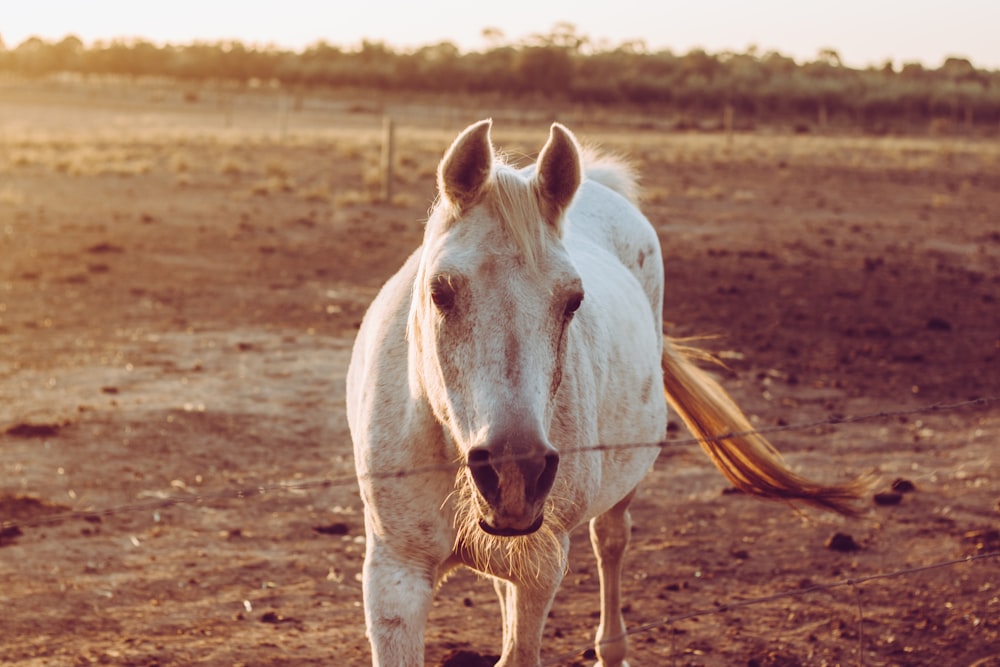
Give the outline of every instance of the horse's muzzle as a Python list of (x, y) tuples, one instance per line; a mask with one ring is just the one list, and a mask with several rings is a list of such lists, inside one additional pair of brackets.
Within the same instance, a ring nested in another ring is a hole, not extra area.
[(469, 472), (483, 502), (480, 526), (487, 533), (500, 536), (526, 535), (537, 531), (542, 524), (545, 500), (553, 486), (558, 468), (559, 455), (547, 441), (537, 436), (520, 435), (493, 439), (487, 446), (472, 449), (468, 455)]

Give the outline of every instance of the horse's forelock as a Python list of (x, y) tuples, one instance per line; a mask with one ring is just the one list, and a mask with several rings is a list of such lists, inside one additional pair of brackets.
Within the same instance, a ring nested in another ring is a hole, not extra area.
[(495, 169), (493, 187), (486, 202), (490, 207), (493, 214), (505, 225), (507, 233), (516, 246), (529, 270), (535, 270), (546, 246), (551, 238), (540, 198), (536, 192), (534, 179), (528, 177), (518, 170), (504, 165)]
[(536, 183), (530, 172), (515, 168), (498, 158), (495, 164), (490, 178), (480, 195), (471, 206), (459, 207), (446, 198), (439, 198), (432, 209), (429, 219), (425, 244), (436, 235), (457, 224), (463, 224), (466, 218), (477, 217), (470, 215), (476, 207), (483, 207), (490, 221), (502, 226), (529, 270), (537, 269), (538, 262), (551, 238), (550, 229), (536, 189)]

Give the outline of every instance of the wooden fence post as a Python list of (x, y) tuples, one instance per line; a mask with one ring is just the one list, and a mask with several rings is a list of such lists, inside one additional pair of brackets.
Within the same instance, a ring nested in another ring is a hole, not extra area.
[(394, 124), (392, 118), (388, 115), (383, 116), (383, 129), (381, 159), (382, 187), (381, 198), (384, 203), (391, 203), (392, 199), (393, 177), (395, 146), (395, 137)]
[(725, 134), (727, 148), (731, 149), (733, 144), (734, 122), (734, 118), (735, 110), (733, 104), (728, 103), (724, 106), (723, 113), (723, 127)]
[(278, 115), (279, 141), (284, 143), (287, 137), (288, 132), (289, 114), (289, 100), (285, 93), (281, 91), (278, 98)]

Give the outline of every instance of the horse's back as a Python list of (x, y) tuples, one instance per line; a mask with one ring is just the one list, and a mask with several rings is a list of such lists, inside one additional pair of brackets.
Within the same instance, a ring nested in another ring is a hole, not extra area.
[(573, 244), (573, 237), (582, 237), (604, 249), (635, 277), (646, 296), (658, 328), (662, 317), (663, 279), (663, 265), (659, 239), (653, 227), (633, 201), (635, 188), (627, 172), (617, 177), (614, 168), (600, 168), (582, 184), (568, 216), (570, 220), (568, 243)]

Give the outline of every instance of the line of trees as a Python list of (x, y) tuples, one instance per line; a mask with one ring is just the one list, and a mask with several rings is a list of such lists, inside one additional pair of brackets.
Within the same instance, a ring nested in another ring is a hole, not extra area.
[(1000, 123), (1000, 71), (979, 70), (965, 58), (949, 58), (936, 69), (913, 63), (856, 69), (844, 66), (835, 50), (822, 49), (812, 61), (801, 64), (777, 52), (709, 53), (699, 49), (680, 56), (668, 51), (650, 51), (643, 42), (597, 43), (578, 33), (572, 24), (560, 23), (548, 33), (509, 43), (497, 29), (484, 29), (488, 49), (466, 53), (447, 41), (404, 52), (381, 42), (365, 41), (357, 48), (346, 49), (320, 41), (298, 52), (269, 47), (248, 46), (238, 41), (161, 46), (142, 40), (98, 42), (88, 47), (73, 35), (52, 43), (34, 37), (8, 49), (0, 38), (0, 71), (26, 77), (43, 77), (67, 71), (84, 75), (153, 76), (189, 81), (267, 82), (299, 90), (312, 87), (470, 94), (486, 93), (587, 104), (667, 107), (685, 113), (725, 113), (752, 122), (792, 118), (812, 119), (817, 123), (921, 123), (940, 118), (965, 126)]

